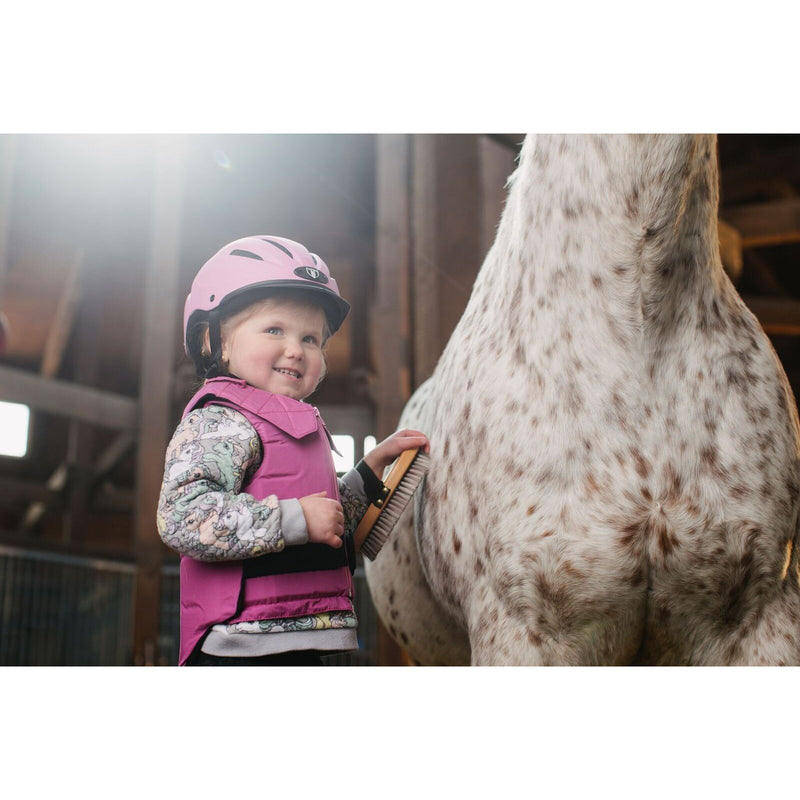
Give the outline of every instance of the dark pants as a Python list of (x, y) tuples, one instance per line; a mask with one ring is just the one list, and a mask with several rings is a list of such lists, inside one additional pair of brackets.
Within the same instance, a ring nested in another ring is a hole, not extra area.
[(323, 666), (321, 659), (317, 651), (302, 651), (288, 652), (255, 657), (218, 657), (197, 651), (186, 661), (186, 666)]

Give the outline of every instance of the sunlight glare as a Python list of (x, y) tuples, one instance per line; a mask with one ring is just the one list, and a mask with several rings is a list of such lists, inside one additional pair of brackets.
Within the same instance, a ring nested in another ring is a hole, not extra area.
[(23, 457), (27, 454), (30, 412), (29, 406), (21, 404), (0, 401), (0, 455), (15, 457)]

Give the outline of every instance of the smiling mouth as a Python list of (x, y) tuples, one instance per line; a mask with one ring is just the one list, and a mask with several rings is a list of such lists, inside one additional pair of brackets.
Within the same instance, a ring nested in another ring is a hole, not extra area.
[(274, 368), (277, 373), (283, 374), (296, 379), (300, 379), (302, 376), (300, 373), (294, 370), (279, 368)]

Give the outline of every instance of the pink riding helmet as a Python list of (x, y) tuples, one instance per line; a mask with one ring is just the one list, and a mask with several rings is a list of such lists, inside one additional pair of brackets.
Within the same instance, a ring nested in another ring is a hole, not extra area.
[(205, 372), (207, 368), (201, 367), (201, 355), (195, 342), (190, 341), (189, 330), (196, 322), (208, 320), (215, 359), (219, 352), (218, 331), (219, 318), (231, 301), (247, 294), (268, 296), (270, 289), (290, 288), (309, 292), (325, 311), (331, 335), (339, 329), (351, 307), (340, 295), (337, 284), (323, 260), (295, 241), (271, 235), (244, 237), (224, 246), (203, 265), (195, 277), (184, 305), (184, 344), (186, 352), (195, 362), (199, 372)]

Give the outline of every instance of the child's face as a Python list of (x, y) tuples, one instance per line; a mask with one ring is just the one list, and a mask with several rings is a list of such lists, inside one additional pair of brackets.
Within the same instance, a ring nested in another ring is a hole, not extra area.
[(324, 363), (322, 348), (325, 323), (324, 313), (321, 308), (284, 299), (267, 299), (231, 318), (222, 328), (222, 353), (229, 372), (257, 388), (299, 400), (304, 399), (314, 391), (323, 375)]

